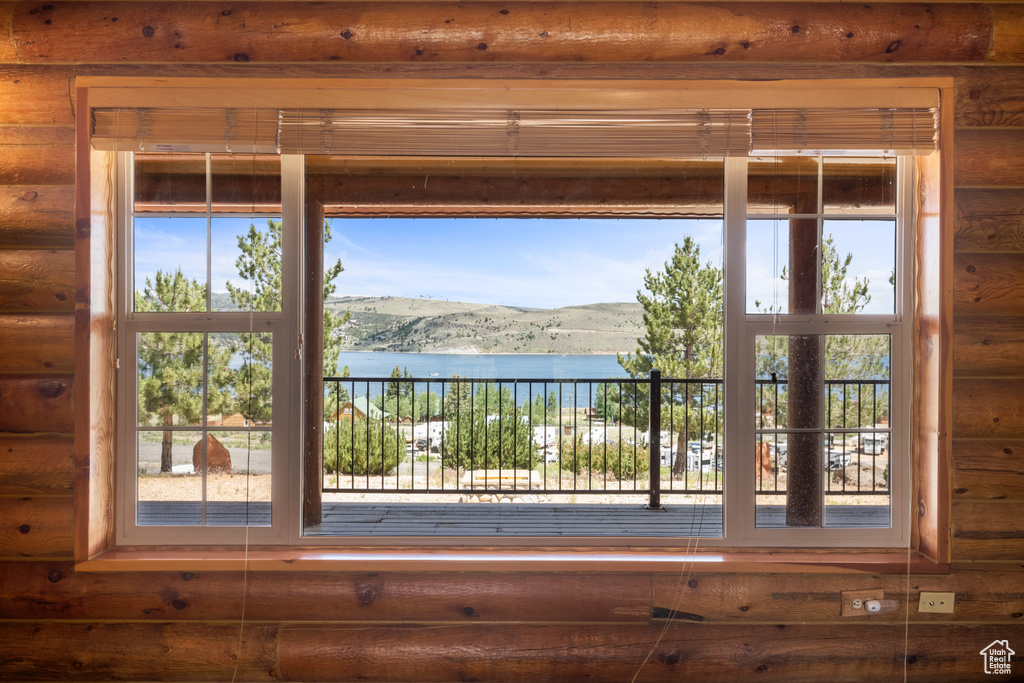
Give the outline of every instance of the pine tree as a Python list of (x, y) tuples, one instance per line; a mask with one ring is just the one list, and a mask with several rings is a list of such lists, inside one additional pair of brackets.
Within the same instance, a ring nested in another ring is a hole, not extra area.
[[(645, 291), (638, 291), (637, 299), (643, 308), (644, 336), (638, 339), (637, 352), (619, 356), (619, 363), (633, 378), (647, 378), (652, 368), (660, 369), (664, 378), (689, 379), (721, 379), (723, 371), (723, 271), (709, 263), (701, 264), (699, 246), (687, 236), (660, 273), (647, 272), (644, 279)], [(691, 434), (702, 439), (700, 424), (721, 424), (721, 397), (710, 383), (670, 384), (663, 391), (662, 428), (672, 423), (679, 432), (673, 474), (680, 474), (685, 465), (684, 451)], [(825, 343), (826, 379), (855, 380), (888, 377), (885, 362), (889, 350), (879, 336), (828, 335)], [(862, 312), (870, 302), (869, 283), (865, 277), (849, 281), (848, 272), (853, 255), (839, 256), (830, 235), (822, 243), (822, 308), (826, 314), (846, 314)], [(786, 378), (786, 337), (767, 336), (756, 339), (756, 370), (758, 379)], [(608, 398), (620, 400), (624, 422), (642, 427), (648, 422), (648, 392), (645, 387), (612, 393)], [(842, 389), (830, 393), (834, 425), (853, 424), (864, 407), (844, 396)], [(778, 397), (768, 391), (760, 408), (775, 412), (776, 424), (784, 424), (786, 406), (784, 390)], [(880, 413), (888, 415), (887, 394), (878, 401), (885, 404)], [(760, 313), (776, 313), (772, 307), (763, 308), (755, 301)], [(781, 278), (788, 279), (784, 269)]]
[[(138, 338), (139, 422), (144, 423), (154, 414), (163, 426), (184, 425), (200, 425), (203, 417), (203, 332), (142, 332)], [(141, 312), (189, 312), (206, 310), (206, 287), (184, 276), (180, 268), (172, 274), (157, 271), (153, 280), (146, 278), (144, 290), (135, 293), (135, 310)], [(207, 341), (207, 414), (224, 412), (231, 404), (227, 373), (230, 350)], [(161, 473), (172, 472), (173, 430), (163, 430), (161, 447)]]
[[(281, 310), (282, 287), (282, 222), (268, 218), (266, 230), (259, 230), (252, 223), (247, 234), (237, 238), (241, 254), (236, 261), (239, 277), (249, 284), (238, 286), (229, 281), (227, 289), (236, 308), (244, 311), (267, 312)], [(239, 396), (240, 412), (251, 421), (270, 421), (273, 353), (271, 335), (267, 333), (247, 333), (234, 350), (242, 354), (242, 366), (238, 369), (235, 384)], [(341, 339), (334, 331), (349, 320), (349, 312), (342, 315), (331, 312), (325, 304), (323, 312), (323, 376), (333, 376), (336, 372), (341, 346)], [(324, 270), (324, 301), (337, 290), (334, 280), (344, 271), (340, 260)], [(324, 223), (324, 244), (331, 240), (329, 222)]]
[[(647, 270), (644, 280), (645, 291), (638, 291), (637, 300), (642, 306), (645, 335), (637, 340), (639, 347), (634, 354), (619, 355), (619, 364), (634, 378), (647, 378), (653, 368), (660, 369), (664, 378), (689, 379), (721, 379), (723, 370), (723, 272), (709, 262), (701, 264), (699, 245), (688, 235), (681, 245), (676, 244), (673, 256), (657, 274)], [(671, 424), (679, 430), (677, 451), (680, 455), (673, 466), (673, 474), (681, 474), (685, 467), (685, 447), (693, 431), (701, 439), (700, 425), (714, 417), (701, 414), (721, 410), (720, 402), (706, 401), (703, 384), (694, 392), (689, 384), (666, 385), (661, 401), (669, 404), (662, 414), (663, 427)], [(635, 391), (624, 391), (618, 397), (622, 402), (623, 421), (642, 428), (648, 420), (649, 388), (643, 385)]]

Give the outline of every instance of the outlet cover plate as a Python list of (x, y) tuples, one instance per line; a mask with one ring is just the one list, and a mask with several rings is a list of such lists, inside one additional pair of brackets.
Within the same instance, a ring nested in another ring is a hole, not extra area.
[(949, 592), (921, 592), (920, 594), (918, 611), (928, 613), (954, 613), (955, 593)]
[[(876, 599), (880, 600), (884, 598), (884, 589), (878, 588), (853, 591), (845, 591), (841, 592), (841, 617), (869, 616), (865, 603), (869, 600)], [(854, 601), (860, 600), (860, 608), (854, 608)]]

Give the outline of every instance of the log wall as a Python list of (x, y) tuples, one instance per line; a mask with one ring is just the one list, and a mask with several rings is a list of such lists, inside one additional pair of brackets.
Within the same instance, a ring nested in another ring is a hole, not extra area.
[[(796, 3), (304, 3), (108, 2), (0, 3), (0, 680), (493, 680), (564, 681), (691, 680), (882, 681), (984, 680), (980, 650), (997, 638), (1024, 652), (1024, 282), (1024, 3), (808, 3)], [(76, 574), (72, 559), (74, 311), (74, 81), (78, 75), (139, 75), (604, 78), (753, 78), (951, 76), (955, 78), (955, 250), (952, 517), (952, 572), (948, 575), (657, 573), (255, 573), (207, 572)], [(874, 587), (901, 599), (901, 611), (868, 619), (840, 619), (838, 591)], [(953, 615), (920, 614), (906, 605), (921, 589), (956, 592)], [(1014, 661), (1016, 676), (1024, 676), (1024, 661)]]

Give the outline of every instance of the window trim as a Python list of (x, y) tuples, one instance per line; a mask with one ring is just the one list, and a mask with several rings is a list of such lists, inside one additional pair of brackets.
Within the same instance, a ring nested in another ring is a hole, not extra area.
[[(138, 396), (138, 379), (135, 367), (137, 334), (161, 331), (179, 331), (203, 333), (223, 332), (240, 333), (269, 330), (274, 336), (273, 367), (285, 369), (274, 373), (273, 394), (276, 413), (283, 413), (270, 430), (273, 439), (271, 495), (272, 521), (270, 527), (160, 526), (143, 526), (135, 524), (134, 515), (138, 501), (138, 482), (132, 460), (127, 457), (117, 458), (114, 464), (116, 491), (123, 494), (122, 500), (115, 497), (117, 520), (115, 535), (116, 545), (143, 546), (175, 544), (292, 543), (297, 536), (292, 531), (294, 515), (289, 513), (290, 488), (298, 486), (297, 470), (288, 460), (289, 445), (297, 441), (299, 412), (297, 402), (286, 399), (298, 389), (293, 388), (300, 365), (295, 353), (299, 315), (294, 305), (281, 312), (136, 313), (127, 293), (135, 291), (132, 258), (134, 243), (133, 220), (139, 216), (159, 218), (169, 215), (214, 218), (208, 198), (205, 212), (193, 211), (171, 214), (147, 212), (140, 214), (134, 210), (134, 173), (132, 152), (117, 152), (115, 158), (117, 170), (117, 278), (121, 284), (114, 293), (116, 319), (122, 321), (118, 326), (118, 366), (124, 358), (124, 370), (118, 373), (118, 394), (125, 396)], [(300, 223), (296, 211), (301, 193), (282, 185), (282, 301), (298, 300), (299, 234)], [(119, 428), (115, 439), (119, 452), (134, 452), (138, 426), (128, 401), (116, 401)], [(281, 176), (298, 173), (294, 159), (281, 157)], [(272, 214), (253, 211), (254, 220), (264, 220)], [(195, 430), (206, 430), (207, 425), (196, 425)], [(207, 270), (211, 255), (207, 244)], [(246, 214), (222, 214), (229, 217)], [(207, 194), (211, 188), (207, 177)]]
[[(726, 469), (732, 468), (733, 475), (726, 478), (726, 537), (731, 536), (736, 547), (826, 548), (856, 543), (905, 548), (910, 540), (911, 460), (913, 413), (908, 409), (913, 386), (913, 360), (909, 342), (912, 326), (907, 317), (912, 311), (911, 249), (915, 235), (911, 188), (916, 157), (899, 157), (897, 163), (896, 230), (895, 260), (898, 277), (894, 313), (890, 315), (782, 315), (783, 322), (775, 324), (770, 315), (750, 313), (747, 308), (745, 248), (731, 250), (735, 263), (726, 268), (727, 366), (730, 360), (737, 370), (725, 373), (726, 400), (735, 415), (742, 415), (742, 406), (754, 405), (754, 340), (758, 334), (863, 334), (865, 328), (878, 327), (877, 333), (888, 333), (889, 321), (895, 321), (899, 333), (891, 333), (890, 357), (900, 361), (892, 363), (890, 411), (891, 443), (902, 443), (901, 449), (890, 446), (890, 529), (852, 528), (758, 528), (737, 499), (755, 489), (754, 473), (741, 460), (754, 440), (754, 427), (748, 421), (726, 431)], [(747, 223), (751, 218), (746, 202), (746, 160), (741, 160), (727, 182), (742, 183), (741, 190), (733, 195), (735, 205), (729, 205), (727, 194), (726, 240), (745, 245)], [(822, 207), (818, 216), (824, 220), (825, 211)], [(730, 340), (727, 333), (731, 329), (735, 331)]]
[[(775, 549), (708, 552), (717, 570), (751, 564), (764, 571), (764, 560), (866, 568), (902, 566), (942, 567), (949, 564), (949, 462), (951, 413), (952, 163), (952, 79), (859, 80), (855, 81), (795, 81), (766, 84), (734, 82), (725, 86), (758, 92), (763, 98), (769, 84), (774, 91), (827, 89), (851, 101), (859, 101), (863, 92), (916, 87), (940, 89), (940, 151), (923, 158), (915, 180), (930, 191), (921, 194), (917, 223), (922, 235), (915, 243), (915, 403), (913, 487), (923, 514), (913, 516), (911, 546), (896, 552), (840, 549), (814, 552), (780, 552)], [(144, 550), (118, 548), (113, 537), (112, 465), (113, 327), (111, 296), (115, 214), (109, 192), (113, 170), (109, 154), (93, 152), (89, 146), (88, 116), (82, 115), (77, 124), (76, 201), (76, 334), (75, 559), (81, 570), (158, 565), (206, 557), (209, 562), (237, 563), (238, 548), (154, 548), (148, 561)], [(322, 81), (257, 79), (190, 79), (125, 79), (100, 77), (78, 79), (77, 110), (111, 104), (160, 106), (181, 97), (181, 91), (164, 85), (188, 86), (201, 101), (219, 102), (246, 92), (265, 103), (268, 86), (279, 96), (309, 100), (323, 94)], [(362, 558), (376, 567), (409, 561), (420, 569), (428, 556), (461, 569), (476, 563), (496, 568), (498, 558), (528, 569), (538, 562), (521, 548), (511, 547), (449, 552), (404, 546), (389, 550), (375, 546), (366, 557), (356, 547), (311, 549), (298, 547), (265, 550), (262, 568), (297, 568), (283, 557), (322, 570), (326, 564), (351, 567)], [(625, 552), (581, 547), (576, 551), (588, 561), (565, 559), (560, 568), (592, 569), (595, 565), (652, 570), (641, 558), (667, 553), (678, 561), (687, 554), (668, 548), (650, 548)], [(573, 86), (587, 89), (595, 99), (609, 88), (647, 89), (651, 97), (663, 97), (667, 89), (689, 93), (721, 82), (571, 82)], [(345, 81), (342, 89), (369, 86), (404, 92), (435, 93), (425, 81), (352, 81)], [(509, 81), (440, 81), (467, 91), (509, 87)], [(542, 91), (562, 90), (569, 81), (516, 81), (514, 87), (535, 87)]]

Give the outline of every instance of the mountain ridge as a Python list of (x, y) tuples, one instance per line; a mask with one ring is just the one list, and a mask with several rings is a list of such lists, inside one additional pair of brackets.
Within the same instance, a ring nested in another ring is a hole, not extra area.
[(384, 296), (330, 297), (324, 306), (336, 313), (351, 312), (351, 321), (333, 331), (342, 338), (342, 349), (348, 351), (375, 351), (445, 353), (513, 353), (608, 354), (633, 352), (642, 333), (642, 307), (637, 303), (598, 303), (547, 309), (418, 298)]

